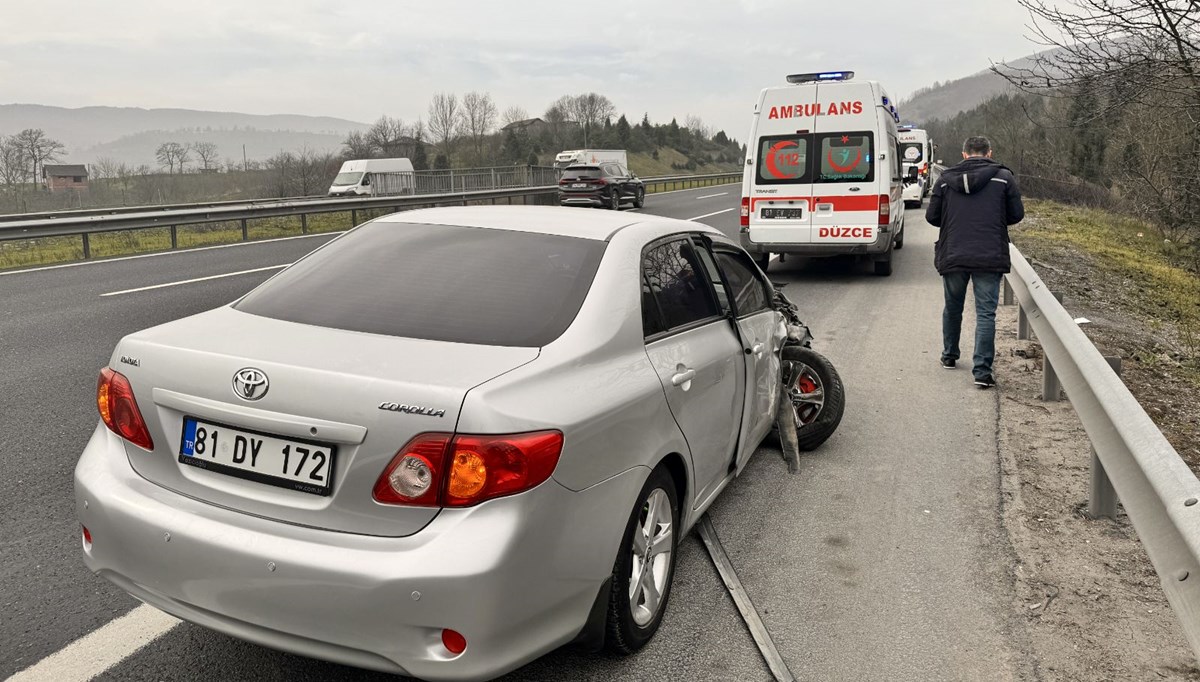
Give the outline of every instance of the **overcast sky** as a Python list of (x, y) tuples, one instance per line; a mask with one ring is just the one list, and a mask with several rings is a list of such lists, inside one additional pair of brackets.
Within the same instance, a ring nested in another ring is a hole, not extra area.
[(369, 1), (255, 0), (165, 3), (160, 0), (109, 0), (105, 2), (3, 3), (5, 30), (0, 32), (0, 103), (35, 103), (74, 107), (92, 105), (189, 108), (256, 113), (289, 113), (336, 116), (368, 122), (385, 113), (408, 121), (425, 116), (432, 92), (488, 90), (500, 106), (520, 105), (536, 116), (557, 96), (592, 91), (603, 93), (634, 121), (647, 111), (656, 122), (693, 114), (743, 140), (758, 89), (783, 82), (787, 73), (845, 68), (881, 82), (898, 98), (934, 81), (959, 78), (987, 68), (990, 60), (1015, 59), (1040, 49), (1025, 38), (1028, 15), (1012, 0), (688, 0), (644, 0), (638, 3), (504, 0)]

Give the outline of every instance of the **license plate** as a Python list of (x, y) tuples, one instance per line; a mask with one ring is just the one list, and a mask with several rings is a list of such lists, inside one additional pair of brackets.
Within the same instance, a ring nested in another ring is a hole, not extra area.
[(763, 208), (761, 214), (762, 219), (803, 219), (803, 208)]
[(582, 188), (587, 188), (589, 184), (585, 183), (573, 183), (572, 185), (571, 183), (571, 188), (579, 189)]
[(265, 434), (185, 416), (179, 459), (181, 463), (256, 482), (322, 496), (331, 495), (333, 465), (336, 448), (332, 445)]

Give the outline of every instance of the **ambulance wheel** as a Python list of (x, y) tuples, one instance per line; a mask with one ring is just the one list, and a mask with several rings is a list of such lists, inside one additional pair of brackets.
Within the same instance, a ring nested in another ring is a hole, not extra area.
[(878, 276), (890, 276), (892, 273), (892, 254), (889, 252), (885, 260), (879, 260), (874, 262), (874, 274)]
[(812, 451), (823, 443), (835, 432), (843, 416), (845, 400), (844, 388), (838, 373), (829, 360), (812, 349), (794, 345), (784, 346), (781, 356), (784, 386), (792, 405), (792, 416), (796, 424), (798, 445), (801, 450)]
[(645, 192), (644, 188), (638, 188), (634, 201), (634, 206), (639, 209), (643, 208), (645, 204)]
[(905, 230), (903, 226), (902, 226), (901, 230), (894, 242), (894, 249), (899, 250), (903, 248), (904, 238), (905, 234)]
[(767, 271), (770, 263), (771, 258), (771, 254), (769, 252), (765, 252), (757, 257), (756, 261), (762, 271), (765, 272)]

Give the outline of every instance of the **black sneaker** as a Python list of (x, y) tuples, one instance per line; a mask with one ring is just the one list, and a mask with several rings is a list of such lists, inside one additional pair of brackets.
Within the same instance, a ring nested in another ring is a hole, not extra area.
[(940, 362), (942, 367), (945, 369), (954, 369), (956, 366), (956, 360), (947, 358), (942, 358)]
[(981, 389), (987, 389), (996, 387), (996, 382), (991, 374), (986, 376), (981, 378), (976, 378), (974, 381), (975, 385)]

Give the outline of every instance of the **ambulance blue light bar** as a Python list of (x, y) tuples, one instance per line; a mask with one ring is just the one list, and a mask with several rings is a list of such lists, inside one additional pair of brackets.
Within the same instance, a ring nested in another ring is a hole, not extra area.
[(854, 76), (854, 71), (842, 71), (838, 72), (823, 72), (787, 75), (787, 82), (793, 84), (797, 84), (809, 82), (823, 82), (846, 81), (851, 80)]

